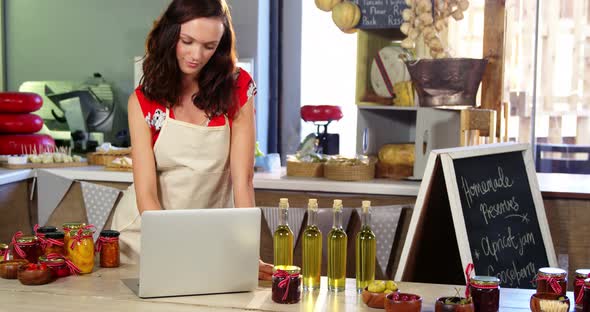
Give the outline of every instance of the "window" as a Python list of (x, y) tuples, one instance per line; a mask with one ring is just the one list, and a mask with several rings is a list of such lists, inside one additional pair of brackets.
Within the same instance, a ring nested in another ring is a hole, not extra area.
[[(331, 123), (328, 128), (329, 133), (340, 133), (340, 154), (348, 156), (354, 155), (356, 150), (356, 120), (357, 108), (355, 104), (356, 59), (357, 47), (356, 35), (346, 34), (340, 31), (333, 23), (330, 12), (323, 12), (316, 7), (313, 1), (302, 1), (302, 42), (301, 65), (301, 105), (337, 105), (341, 107), (344, 116), (340, 121)], [(316, 128), (313, 124), (302, 120), (301, 139), (314, 132)]]

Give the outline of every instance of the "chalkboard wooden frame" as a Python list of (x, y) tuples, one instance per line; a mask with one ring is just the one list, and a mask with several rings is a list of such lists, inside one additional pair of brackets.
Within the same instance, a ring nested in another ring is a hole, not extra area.
[[(429, 229), (424, 227), (427, 208), (432, 210), (431, 202), (439, 200), (448, 201), (439, 208), (450, 210), (458, 251), (450, 247), (451, 253), (446, 260), (439, 257), (433, 257), (431, 265), (439, 269), (449, 271), (452, 277), (445, 280), (432, 282), (451, 283), (465, 282), (465, 278), (462, 272), (469, 263), (473, 263), (473, 257), (470, 248), (455, 170), (454, 160), (506, 153), (521, 152), (534, 205), (546, 255), (549, 266), (557, 267), (557, 260), (537, 179), (531, 150), (529, 144), (502, 143), (470, 147), (466, 147), (436, 150), (432, 151), (429, 157), (404, 245), (397, 270), (395, 276), (395, 280), (404, 281), (424, 281), (424, 274), (415, 273), (426, 270), (432, 276), (432, 271), (428, 268), (423, 260), (417, 261), (416, 254), (420, 254), (420, 245), (426, 241), (439, 238), (428, 234)], [(441, 188), (446, 190), (446, 194), (434, 194), (441, 193)], [(460, 263), (461, 268), (455, 267)], [(444, 185), (438, 187), (436, 183)], [(485, 271), (480, 273), (485, 276)], [(417, 266), (415, 262), (421, 262)]]

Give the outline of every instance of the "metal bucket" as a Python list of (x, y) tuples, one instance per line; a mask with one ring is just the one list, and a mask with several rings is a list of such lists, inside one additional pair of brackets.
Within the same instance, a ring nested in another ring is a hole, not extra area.
[(419, 105), (423, 107), (463, 107), (476, 106), (476, 95), (486, 66), (488, 62), (486, 59), (454, 58), (444, 58), (442, 59), (424, 59), (416, 61), (407, 61), (405, 62), (419, 97)]

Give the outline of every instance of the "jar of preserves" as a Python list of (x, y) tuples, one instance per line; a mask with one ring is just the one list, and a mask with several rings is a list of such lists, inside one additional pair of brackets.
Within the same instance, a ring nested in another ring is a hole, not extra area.
[(25, 259), (29, 261), (29, 263), (37, 263), (39, 258), (42, 254), (42, 250), (40, 245), (36, 236), (23, 236), (22, 232), (18, 231), (14, 236), (12, 242), (12, 253), (13, 259)]
[(100, 234), (98, 241), (96, 245), (96, 252), (100, 254), (100, 266), (106, 268), (110, 268), (119, 267), (120, 263), (119, 238), (120, 232), (113, 230), (103, 230)]
[(8, 256), (9, 253), (8, 252), (9, 246), (7, 244), (1, 243), (0, 244), (0, 259), (6, 260), (8, 259), (4, 259)]
[(559, 294), (561, 296), (565, 296), (567, 287), (567, 273), (565, 270), (558, 268), (545, 267), (538, 270), (536, 281), (537, 283), (537, 287), (536, 289), (538, 294), (545, 293)]
[(46, 255), (53, 253), (59, 254), (65, 256), (66, 253), (64, 240), (65, 234), (62, 232), (51, 232), (45, 234), (43, 254)]
[(475, 311), (482, 312), (495, 312), (499, 311), (499, 305), (500, 289), (499, 285), (500, 281), (498, 278), (490, 276), (475, 276), (470, 279), (469, 290), (474, 305)]
[(272, 300), (277, 303), (288, 304), (299, 302), (301, 298), (301, 281), (300, 268), (296, 266), (275, 266), (273, 270), (274, 272), (272, 278)]
[(33, 229), (35, 235), (38, 239), (42, 249), (44, 250), (45, 248), (45, 234), (58, 231), (57, 230), (57, 228), (53, 226), (45, 226), (41, 227), (40, 228), (38, 224), (36, 224)]
[(584, 280), (588, 278), (590, 278), (590, 269), (579, 269), (574, 273), (576, 273), (574, 285), (574, 297), (575, 305), (577, 309), (581, 309), (582, 307), (583, 300), (584, 294)]
[[(63, 231), (65, 236), (64, 237), (64, 242), (65, 246), (69, 246), (70, 237), (75, 234), (80, 229), (84, 228), (86, 225), (85, 223), (73, 222), (69, 223), (64, 223), (62, 226)], [(66, 256), (70, 255), (69, 254), (70, 249), (66, 247)]]
[(70, 271), (65, 263), (65, 259), (63, 258), (58, 258), (48, 259), (46, 255), (39, 257), (39, 262), (40, 264), (44, 264), (50, 269), (52, 277), (55, 278), (64, 277), (70, 275)]
[(93, 231), (80, 229), (73, 235), (71, 235), (69, 245), (66, 246), (69, 254), (68, 258), (80, 269), (80, 273), (83, 274), (91, 273), (93, 269), (94, 265), (94, 250)]

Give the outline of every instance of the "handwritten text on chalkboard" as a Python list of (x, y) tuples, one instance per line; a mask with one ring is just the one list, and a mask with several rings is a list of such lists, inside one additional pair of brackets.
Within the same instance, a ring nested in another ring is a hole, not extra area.
[(402, 15), (402, 11), (407, 8), (404, 0), (353, 0), (361, 8), (361, 19), (357, 27), (361, 29), (382, 28), (399, 28), (403, 22)]
[(524, 163), (521, 151), (473, 158), (455, 159), (454, 164), (470, 247), (477, 274), (495, 276), (499, 278), (502, 286), (524, 288), (531, 288), (534, 284), (534, 277), (538, 268), (548, 266), (548, 262)]

